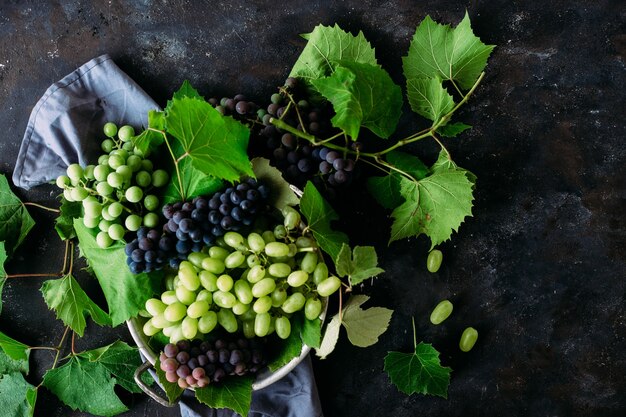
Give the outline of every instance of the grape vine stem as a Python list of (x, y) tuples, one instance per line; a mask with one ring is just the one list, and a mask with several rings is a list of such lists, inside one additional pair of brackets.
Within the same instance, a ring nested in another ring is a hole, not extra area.
[(178, 181), (180, 195), (183, 202), (185, 199), (185, 192), (183, 187), (181, 175), (180, 176), (179, 162), (185, 157), (189, 155), (186, 153), (180, 158), (176, 158), (170, 144), (165, 132), (161, 130), (149, 127), (148, 130), (151, 131), (156, 132), (162, 135), (165, 143), (171, 156), (174, 163), (176, 173)]
[(56, 213), (60, 213), (60, 210), (58, 209), (51, 208), (37, 203), (31, 202), (25, 202), (23, 203), (26, 207), (26, 205), (36, 207), (45, 210), (50, 211)]

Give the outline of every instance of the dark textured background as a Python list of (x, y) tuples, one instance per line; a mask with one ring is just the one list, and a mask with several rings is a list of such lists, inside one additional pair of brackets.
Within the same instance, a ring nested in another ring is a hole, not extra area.
[[(330, 359), (313, 362), (326, 416), (626, 416), (625, 291), (626, 212), (624, 103), (626, 44), (626, 9), (623, 1), (386, 1), (236, 1), (222, 2), (137, 0), (28, 2), (0, 0), (0, 171), (10, 175), (31, 109), (48, 86), (93, 57), (106, 52), (161, 105), (186, 77), (205, 95), (243, 93), (263, 104), (285, 77), (304, 45), (298, 34), (311, 30), (318, 23), (338, 23), (347, 30), (363, 30), (397, 83), (401, 84), (401, 61), (417, 24), (428, 13), (436, 20), (456, 24), (468, 9), (476, 33), (487, 43), (499, 45), (491, 58), (483, 84), (458, 118), (475, 128), (447, 143), (457, 162), (478, 176), (474, 215), (443, 248), (445, 260), (438, 275), (425, 272), (426, 238), (385, 245), (388, 222), (382, 211), (363, 198), (347, 222), (355, 243), (375, 244), (385, 273), (371, 289), (375, 303), (396, 309), (390, 329), (376, 346), (365, 349), (353, 347), (344, 338)], [(386, 351), (412, 349), (411, 316), (415, 317), (419, 338), (440, 348), (444, 364), (454, 367), (448, 400), (398, 393), (381, 369)], [(41, 279), (9, 280), (4, 291), (0, 330), (31, 345), (52, 345), (58, 343), (63, 327), (46, 308), (39, 291)], [(58, 271), (62, 262), (62, 244), (51, 230), (53, 216), (32, 208), (37, 225), (8, 268), (10, 273)], [(104, 330), (90, 324), (84, 338), (77, 340), (77, 348), (95, 347), (119, 338), (129, 339), (126, 329)], [(125, 417), (177, 415), (140, 395), (123, 397), (130, 407)], [(64, 406), (42, 388), (39, 393), (36, 417), (87, 416)], [(452, 299), (456, 309), (441, 327), (428, 324), (429, 311), (442, 298)], [(456, 347), (461, 330), (472, 324), (481, 334), (475, 348), (466, 355)], [(48, 352), (34, 352), (29, 380), (36, 385), (53, 358)], [(46, 186), (17, 194), (26, 200), (53, 204), (56, 190)], [(413, 149), (429, 162), (434, 158), (435, 146), (421, 143)], [(412, 132), (415, 118), (404, 117), (400, 131)], [(82, 276), (81, 283), (97, 297), (93, 282)]]

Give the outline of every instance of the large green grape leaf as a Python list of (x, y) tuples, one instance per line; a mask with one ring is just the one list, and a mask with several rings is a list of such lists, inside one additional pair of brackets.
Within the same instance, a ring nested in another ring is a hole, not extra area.
[(394, 220), (392, 225), (390, 242), (407, 237), (425, 234), (431, 239), (431, 248), (450, 238), (452, 231), (456, 231), (467, 215), (471, 217), (471, 212), (473, 197), (473, 185), (466, 175), (465, 170), (453, 169), (437, 171), (425, 178), (416, 182), (402, 178), (400, 192), (406, 200), (391, 213)]
[(281, 210), (286, 206), (296, 206), (299, 202), (298, 198), (287, 181), (283, 177), (281, 173), (277, 168), (270, 166), (269, 159), (257, 157), (252, 160), (253, 170), (257, 179), (268, 185), (271, 191), (267, 202), (270, 206), (275, 207)]
[(417, 78), (417, 79), (407, 79), (407, 94), (412, 110), (424, 117), (434, 122), (438, 122), (440, 118), (448, 113), (453, 109), (455, 104), (453, 98), (442, 85), (441, 80), (437, 78)]
[(17, 372), (28, 373), (29, 367), (28, 363), (30, 352), (30, 347), (10, 337), (2, 332), (0, 332), (0, 374), (11, 372)]
[(349, 298), (343, 311), (342, 324), (346, 329), (348, 338), (353, 345), (361, 347), (368, 347), (378, 342), (378, 338), (387, 330), (393, 311), (389, 309), (381, 307), (371, 307), (363, 310), (360, 306), (370, 299), (364, 295), (354, 295)]
[(125, 244), (120, 241), (105, 249), (100, 248), (97, 244), (93, 232), (84, 226), (83, 222), (79, 219), (75, 219), (74, 224), (81, 250), (88, 262), (100, 284), (107, 302), (112, 325), (115, 327), (131, 317), (135, 317), (144, 307), (146, 301), (160, 291), (162, 272), (143, 273), (135, 275), (130, 272), (126, 263), (126, 256), (124, 250)]
[(348, 243), (348, 236), (342, 232), (332, 230), (330, 225), (331, 221), (338, 219), (338, 215), (323, 198), (319, 192), (311, 182), (307, 182), (303, 195), (300, 201), (300, 209), (307, 221), (307, 226), (312, 232), (314, 237), (322, 250), (329, 254), (334, 261), (337, 257), (343, 243)]
[(196, 397), (198, 401), (212, 408), (219, 409), (227, 408), (233, 410), (242, 416), (247, 416), (249, 411), (252, 398), (252, 387), (253, 377), (249, 376), (243, 376), (241, 377), (228, 377), (218, 383), (214, 383), (202, 388), (196, 390)]
[(164, 192), (163, 199), (163, 204), (173, 203), (182, 200), (183, 194), (186, 200), (202, 195), (211, 195), (225, 186), (223, 181), (205, 173), (194, 167), (191, 159), (185, 158), (179, 162), (179, 169), (182, 180), (183, 191), (181, 194), (178, 178), (178, 174), (174, 171), (172, 172), (171, 179)]
[(82, 213), (82, 204), (79, 202), (71, 202), (67, 200), (61, 195), (61, 200), (60, 213), (55, 222), (55, 229), (57, 233), (62, 240), (67, 240), (75, 238), (76, 234), (74, 229), (73, 222), (75, 218), (81, 217)]
[(70, 358), (66, 363), (59, 367), (47, 371), (44, 376), (43, 385), (60, 399), (64, 403), (74, 410), (78, 409), (84, 412), (102, 416), (113, 416), (128, 410), (114, 391), (116, 380), (111, 375), (109, 371), (103, 364), (91, 361), (82, 354)]
[(5, 249), (8, 257), (11, 257), (14, 251), (22, 242), (35, 223), (24, 205), (16, 195), (11, 190), (5, 175), (0, 174), (0, 241), (5, 242)]
[(55, 311), (58, 319), (62, 320), (64, 324), (68, 326), (81, 337), (84, 335), (84, 330), (86, 326), (86, 316), (89, 315), (97, 323), (101, 325), (111, 325), (111, 320), (109, 315), (93, 302), (80, 286), (74, 277), (70, 273), (61, 278), (52, 280), (45, 281), (41, 288), (44, 299), (49, 308)]
[(12, 372), (14, 373), (0, 374), (0, 408), (3, 416), (12, 417), (33, 417), (34, 411), (37, 395), (37, 388), (27, 382), (22, 374), (18, 372)]
[(353, 140), (357, 140), (361, 126), (365, 127), (381, 138), (388, 138), (395, 130), (401, 114), (401, 109), (403, 102), (401, 89), (392, 80), (388, 73), (377, 65), (346, 61), (341, 61), (340, 64), (330, 76), (311, 81), (316, 90), (332, 103), (335, 113), (331, 121), (334, 126), (345, 131)]
[(237, 180), (243, 175), (254, 176), (247, 154), (247, 147), (250, 132), (248, 128), (231, 117), (223, 116), (207, 102), (198, 98), (184, 96), (180, 98), (174, 98), (166, 113), (165, 118), (167, 133), (179, 141), (184, 151), (183, 158), (190, 158), (194, 167), (204, 173), (222, 179), (233, 181)]
[(346, 32), (337, 25), (332, 27), (328, 26), (317, 25), (312, 32), (303, 36), (308, 42), (290, 72), (290, 77), (298, 77), (302, 79), (308, 84), (312, 81), (333, 73), (337, 61), (351, 61), (366, 64), (377, 65), (374, 49), (361, 32), (356, 36)]
[(389, 352), (384, 360), (384, 369), (388, 374), (393, 384), (397, 386), (400, 391), (408, 395), (415, 393), (434, 395), (447, 398), (447, 392), (450, 381), (451, 368), (441, 366), (439, 358), (439, 352), (430, 345), (422, 342), (415, 347), (415, 353)]
[(341, 327), (341, 321), (340, 314), (338, 313), (332, 317), (330, 321), (327, 325), (320, 344), (319, 348), (316, 349), (316, 354), (320, 359), (324, 359), (334, 350), (338, 340)]
[(82, 353), (82, 354), (92, 362), (97, 362), (106, 368), (116, 379), (116, 383), (131, 392), (136, 393), (143, 392), (134, 381), (134, 372), (141, 364), (141, 359), (137, 348), (131, 346), (121, 341), (117, 341), (109, 345)]
[(366, 246), (355, 246), (351, 254), (349, 245), (343, 244), (341, 249), (335, 262), (337, 274), (342, 277), (347, 277), (352, 285), (356, 285), (368, 278), (374, 277), (385, 271), (378, 267), (377, 255), (374, 247)]
[(435, 22), (428, 15), (417, 28), (410, 45), (408, 55), (403, 58), (403, 67), (406, 80), (424, 78), (436, 78), (444, 80), (453, 80), (463, 89), (470, 89), (485, 67), (488, 58), (495, 46), (482, 43), (473, 33), (468, 13), (455, 29), (447, 25), (442, 25)]

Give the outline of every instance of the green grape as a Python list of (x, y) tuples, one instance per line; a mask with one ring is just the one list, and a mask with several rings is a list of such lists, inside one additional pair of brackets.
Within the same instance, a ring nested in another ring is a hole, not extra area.
[(111, 172), (109, 166), (107, 165), (97, 165), (94, 169), (94, 178), (98, 181), (103, 182), (101, 181), (106, 181), (107, 175)]
[(276, 288), (276, 284), (273, 278), (268, 277), (261, 280), (252, 286), (251, 290), (253, 297), (259, 298), (267, 295), (271, 293)]
[(310, 274), (314, 273), (318, 262), (318, 256), (316, 252), (307, 252), (300, 262), (300, 268), (307, 273)]
[(188, 255), (188, 261), (195, 267), (199, 269), (201, 268), (201, 264), (203, 259), (207, 257), (207, 255), (203, 253), (199, 252), (192, 252), (192, 253)]
[(188, 316), (183, 319), (181, 324), (181, 328), (184, 338), (189, 340), (193, 339), (196, 335), (198, 331), (198, 319)]
[(69, 177), (65, 175), (60, 175), (56, 180), (56, 185), (60, 188), (64, 189), (65, 188), (71, 184), (71, 181)]
[(106, 210), (109, 216), (110, 216), (114, 219), (118, 217), (122, 214), (124, 208), (122, 204), (116, 201), (111, 203), (111, 204), (107, 206)]
[(299, 248), (316, 248), (317, 246), (316, 242), (311, 238), (305, 236), (301, 236), (296, 239), (296, 246)]
[(141, 226), (142, 222), (142, 218), (139, 216), (135, 214), (130, 214), (132, 215), (127, 216), (125, 220), (125, 227), (130, 231), (138, 231)]
[(136, 203), (140, 201), (143, 197), (143, 192), (141, 188), (137, 186), (130, 186), (125, 192), (125, 197), (129, 202)]
[(254, 332), (256, 336), (261, 337), (266, 336), (269, 332), (270, 327), (271, 323), (271, 317), (269, 313), (264, 313), (260, 314), (257, 314), (254, 323)]
[[(297, 247), (294, 243), (290, 243), (289, 245), (288, 243), (289, 250), (288, 257), (291, 258), (296, 257), (294, 256), (298, 253), (298, 249)], [(294, 265), (295, 267), (295, 259), (291, 259), (286, 262), (293, 268)]]
[(95, 166), (93, 165), (87, 165), (84, 170), (84, 177), (89, 180), (91, 180), (95, 179), (94, 174), (94, 170)]
[(268, 268), (268, 270), (269, 274), (275, 277), (282, 278), (287, 277), (291, 272), (291, 268), (288, 264), (279, 262), (277, 263), (271, 264)]
[(115, 143), (110, 139), (106, 139), (101, 143), (101, 147), (102, 151), (108, 154), (109, 153), (112, 151), (115, 145)]
[(437, 249), (435, 249), (429, 252), (427, 259), (427, 270), (432, 273), (436, 273), (439, 269), (441, 265), (443, 256), (441, 251)]
[(169, 180), (169, 176), (168, 174), (165, 170), (159, 169), (152, 173), (152, 184), (156, 187), (161, 187), (166, 186)]
[(207, 334), (211, 332), (216, 326), (218, 322), (217, 313), (213, 311), (208, 311), (200, 317), (198, 321), (198, 328), (199, 332), (203, 334)]
[(153, 317), (151, 320), (152, 324), (156, 327), (160, 329), (164, 329), (164, 328), (172, 326), (173, 323), (169, 321), (165, 318), (164, 313)]
[(241, 320), (244, 321), (254, 320), (256, 316), (256, 314), (253, 309), (249, 309), (249, 310), (242, 314), (241, 316)]
[(271, 231), (264, 231), (262, 234), (262, 236), (266, 244), (266, 245), (271, 242), (276, 242), (276, 239), (273, 232)]
[(217, 281), (216, 283), (219, 291), (228, 292), (233, 288), (234, 283), (233, 278), (229, 275), (225, 274), (218, 276)]
[(266, 313), (267, 312), (271, 309), (272, 305), (272, 300), (270, 296), (264, 296), (259, 298), (254, 302), (253, 307), (254, 312), (258, 314)]
[(301, 293), (297, 292), (292, 294), (286, 299), (281, 308), (286, 313), (290, 314), (298, 311), (303, 308), (306, 302), (306, 297)]
[(110, 226), (111, 226), (111, 222), (105, 219), (101, 219), (98, 224), (98, 229), (99, 227), (100, 231), (107, 232)]
[(63, 190), (63, 195), (66, 200), (70, 202), (73, 202), (74, 200), (72, 196), (71, 189), (69, 188), (67, 188)]
[(211, 258), (214, 258), (218, 260), (222, 261), (231, 253), (228, 250), (219, 246), (211, 246), (208, 253)]
[(299, 224), (301, 219), (299, 213), (298, 213), (294, 210), (295, 211), (290, 211), (285, 215), (284, 220), (284, 224), (285, 228), (289, 230), (293, 230), (297, 228)]
[(236, 318), (233, 312), (229, 309), (225, 308), (222, 308), (218, 311), (217, 316), (218, 322), (227, 332), (231, 333), (235, 333), (238, 329), (238, 323)]
[(291, 332), (291, 324), (288, 318), (284, 316), (276, 317), (275, 324), (275, 330), (277, 335), (283, 340), (288, 338)]
[(244, 320), (242, 325), (244, 337), (251, 339), (255, 337), (256, 335), (254, 328), (255, 326), (255, 320), (246, 320), (245, 322)]
[(288, 234), (287, 229), (282, 225), (278, 225), (274, 228), (273, 233), (275, 238), (281, 240), (285, 238)]
[(165, 278), (165, 286), (166, 290), (171, 291), (172, 291), (176, 288), (175, 287), (174, 283), (177, 277), (177, 276), (171, 274), (167, 274)]
[(149, 211), (155, 211), (159, 206), (159, 200), (157, 196), (151, 194), (146, 196), (145, 195), (143, 203), (145, 208)]
[(459, 344), (460, 350), (464, 352), (468, 352), (472, 349), (476, 342), (478, 337), (478, 333), (476, 329), (472, 327), (467, 327), (463, 332), (460, 339)]
[(205, 301), (210, 305), (212, 304), (213, 300), (212, 293), (205, 289), (203, 289), (198, 292), (196, 297), (196, 301)]
[(146, 171), (139, 171), (135, 176), (135, 182), (141, 187), (146, 188), (150, 185), (152, 181), (152, 177), (151, 174)]
[(285, 289), (283, 288), (279, 288), (277, 287), (271, 294), (272, 302), (272, 306), (277, 308), (281, 306), (287, 298), (287, 293)]
[(270, 98), (272, 104), (279, 104), (281, 103), (283, 99), (281, 94), (277, 93), (273, 93)]
[(264, 250), (267, 255), (273, 257), (281, 257), (289, 255), (289, 246), (281, 242), (267, 242)]
[(152, 320), (148, 320), (144, 325), (142, 329), (143, 333), (147, 336), (149, 337), (153, 336), (161, 331), (162, 330), (156, 327), (152, 324)]
[(110, 138), (114, 137), (117, 133), (118, 129), (116, 124), (112, 122), (106, 122), (103, 128), (104, 135)]
[(143, 159), (139, 156), (135, 155), (131, 155), (127, 158), (126, 162), (127, 166), (131, 169), (132, 172), (136, 172), (140, 170), (141, 169), (142, 161)]
[(164, 304), (169, 305), (179, 301), (174, 290), (169, 290), (164, 292), (163, 292), (161, 296), (161, 300)]
[(201, 284), (199, 277), (195, 271), (192, 266), (192, 268), (179, 268), (179, 274), (178, 272), (179, 279), (181, 283), (184, 287), (190, 291), (194, 291), (198, 290)]
[(118, 138), (123, 142), (127, 142), (134, 136), (135, 136), (134, 128), (132, 126), (128, 125), (123, 125), (125, 126), (120, 127), (118, 133)]
[(238, 279), (234, 284), (233, 288), (236, 296), (239, 301), (244, 304), (250, 304), (253, 300), (253, 295), (250, 286), (247, 281), (243, 279)]
[(435, 325), (439, 325), (448, 318), (451, 314), (453, 310), (453, 304), (448, 300), (443, 300), (435, 307), (431, 313), (430, 318), (431, 323)]
[(247, 275), (247, 280), (251, 283), (255, 284), (257, 283), (265, 277), (266, 272), (265, 268), (261, 265), (257, 265), (250, 268), (250, 269)]
[(206, 270), (201, 270), (198, 275), (201, 283), (202, 287), (211, 292), (217, 291), (217, 276), (214, 274)]
[(167, 306), (160, 300), (155, 298), (150, 298), (152, 299), (147, 300), (145, 304), (146, 309), (150, 315), (155, 316), (162, 314)]
[(335, 276), (331, 276), (319, 283), (316, 290), (319, 295), (323, 297), (327, 297), (336, 292), (340, 288), (341, 284), (341, 280)]
[(261, 265), (261, 260), (255, 253), (248, 255), (248, 257), (246, 259), (246, 263), (249, 268), (251, 268), (258, 265)]
[(150, 173), (153, 171), (153, 164), (149, 159), (146, 159), (142, 160), (142, 167), (141, 169)]
[(112, 224), (109, 228), (107, 232), (111, 239), (116, 240), (114, 241), (120, 240), (124, 237), (125, 231), (124, 227), (120, 224), (115, 223), (117, 224)]
[(88, 228), (94, 228), (98, 226), (99, 222), (99, 218), (93, 217), (89, 217), (85, 216), (83, 219), (83, 224)]
[(287, 279), (288, 284), (292, 287), (299, 287), (305, 284), (309, 278), (309, 274), (306, 272), (301, 270), (297, 270), (290, 273)]
[(122, 176), (124, 183), (129, 184), (131, 180), (132, 176), (132, 172), (131, 168), (127, 165), (122, 165), (116, 169), (116, 172)]
[(113, 242), (108, 233), (102, 231), (97, 234), (96, 238), (96, 242), (100, 248), (106, 248), (110, 246)]
[(134, 147), (134, 145), (131, 140), (131, 142), (129, 142), (123, 143), (122, 148), (123, 150), (127, 150), (129, 152), (133, 151)]
[(96, 190), (98, 194), (105, 197), (110, 195), (113, 193), (113, 189), (109, 184), (108, 182), (101, 182), (96, 185)]
[(71, 194), (74, 201), (82, 201), (89, 196), (89, 192), (82, 187), (78, 186), (72, 189), (71, 190)]
[(196, 293), (193, 291), (188, 290), (185, 286), (181, 284), (182, 285), (176, 286), (175, 291), (176, 296), (179, 301), (187, 306), (192, 304), (196, 299)]
[(104, 219), (111, 222), (115, 221), (116, 218), (112, 216), (111, 215), (108, 211), (108, 206), (104, 206), (102, 210), (101, 215), (103, 218)]
[(173, 323), (177, 322), (181, 320), (185, 317), (187, 310), (186, 305), (179, 301), (171, 304), (166, 307), (163, 314), (165, 319), (170, 322)]
[(235, 315), (240, 316), (244, 314), (248, 311), (250, 310), (250, 304), (246, 304), (242, 303), (239, 301), (237, 301), (231, 310), (232, 310)]
[(229, 292), (223, 292), (218, 290), (213, 293), (213, 301), (217, 306), (228, 309), (233, 307), (237, 300), (235, 296)]
[(123, 176), (120, 174), (116, 172), (112, 172), (107, 175), (107, 182), (111, 187), (116, 188), (120, 188), (123, 186), (124, 180)]
[(101, 165), (107, 165), (108, 167), (108, 163), (109, 155), (103, 154), (105, 155), (101, 155), (98, 159), (98, 164)]
[(309, 320), (313, 320), (317, 319), (320, 315), (322, 310), (322, 305), (321, 300), (311, 297), (306, 300), (305, 307), (305, 317)]
[(67, 169), (67, 176), (72, 180), (76, 181), (80, 180), (83, 176), (83, 169), (79, 164), (75, 163), (74, 164), (70, 164)]
[(244, 250), (246, 249), (242, 235), (236, 232), (226, 232), (223, 237), (226, 244), (231, 247), (237, 250)]
[(224, 272), (225, 268), (224, 262), (222, 260), (213, 258), (211, 257), (207, 257), (209, 258), (205, 258), (202, 262), (202, 267), (205, 271), (206, 270), (215, 274), (220, 274)]
[(109, 167), (115, 170), (121, 166), (125, 165), (125, 158), (118, 154), (111, 153), (109, 157), (108, 162)]
[(251, 250), (256, 253), (262, 253), (265, 247), (265, 242), (260, 234), (256, 233), (253, 232), (248, 235), (247, 239), (248, 245)]
[(89, 196), (83, 200), (83, 205), (85, 217), (97, 218), (101, 215), (102, 211), (102, 206), (95, 197)]
[(159, 218), (157, 214), (152, 212), (146, 214), (143, 219), (143, 225), (149, 228), (153, 228), (157, 227), (159, 222)]
[(143, 158), (148, 156), (149, 152), (150, 151), (146, 151), (146, 153), (145, 153), (138, 148), (134, 146), (132, 150), (134, 154)]
[(239, 251), (235, 251), (227, 256), (224, 260), (225, 267), (229, 268), (230, 269), (234, 269), (240, 267), (244, 263), (246, 259), (245, 255), (241, 252)]

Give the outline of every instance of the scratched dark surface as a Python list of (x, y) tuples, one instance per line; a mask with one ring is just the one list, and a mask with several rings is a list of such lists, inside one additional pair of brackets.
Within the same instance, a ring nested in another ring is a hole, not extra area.
[[(426, 238), (386, 245), (388, 218), (357, 190), (353, 205), (339, 207), (340, 212), (353, 214), (344, 223), (355, 243), (376, 245), (385, 274), (369, 289), (374, 303), (396, 309), (389, 330), (373, 348), (353, 348), (343, 336), (336, 352), (326, 361), (313, 361), (325, 416), (626, 416), (626, 259), (625, 112), (626, 4), (619, 1), (372, 1), (292, 1), (287, 3), (263, 1), (62, 1), (46, 2), (1, 0), (0, 9), (0, 171), (10, 177), (30, 111), (48, 86), (90, 59), (106, 52), (161, 105), (186, 78), (205, 95), (231, 95), (243, 92), (259, 103), (266, 103), (277, 85), (281, 84), (305, 43), (298, 35), (321, 23), (336, 23), (351, 31), (363, 30), (397, 83), (401, 83), (401, 61), (417, 24), (428, 13), (436, 20), (456, 24), (468, 9), (475, 31), (487, 43), (498, 45), (490, 61), (485, 81), (458, 118), (475, 128), (447, 143), (457, 162), (478, 176), (474, 214), (444, 246), (444, 265), (434, 276), (425, 270)], [(442, 353), (442, 362), (454, 369), (448, 399), (399, 394), (381, 368), (388, 350), (410, 351), (412, 344), (411, 316), (415, 316), (418, 339), (434, 344)], [(55, 345), (64, 327), (46, 307), (40, 293), (41, 279), (10, 279), (4, 289), (0, 330), (30, 345)], [(6, 269), (11, 273), (58, 271), (62, 263), (63, 246), (52, 229), (54, 215), (31, 208), (37, 226)], [(120, 394), (129, 408), (124, 417), (166, 417), (178, 415), (142, 395)], [(39, 390), (35, 417), (80, 417), (89, 415), (69, 409), (43, 388)], [(131, 340), (125, 328), (105, 329), (89, 324), (85, 337), (76, 341), (77, 349), (96, 347), (119, 338)], [(456, 311), (442, 326), (429, 325), (429, 310), (444, 297), (453, 301)], [(39, 350), (32, 355), (29, 381), (36, 386), (52, 361), (51, 353)], [(456, 348), (461, 330), (470, 324), (479, 330), (479, 341), (471, 353), (463, 354)], [(44, 186), (30, 191), (16, 190), (22, 199), (54, 205), (55, 188)], [(432, 144), (420, 144), (413, 149), (429, 162), (437, 151)], [(79, 282), (97, 299), (97, 287), (84, 275)], [(418, 125), (405, 114), (400, 130), (409, 133)]]

